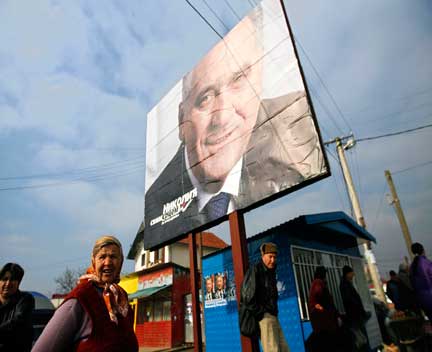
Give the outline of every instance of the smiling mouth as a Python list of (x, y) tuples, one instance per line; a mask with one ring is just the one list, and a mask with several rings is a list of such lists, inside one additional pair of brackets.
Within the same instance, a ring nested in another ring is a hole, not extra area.
[(232, 130), (228, 132), (221, 135), (222, 134), (216, 134), (209, 136), (206, 140), (206, 144), (211, 146), (215, 146), (222, 145), (226, 144), (228, 140), (229, 140), (233, 133), (233, 130)]

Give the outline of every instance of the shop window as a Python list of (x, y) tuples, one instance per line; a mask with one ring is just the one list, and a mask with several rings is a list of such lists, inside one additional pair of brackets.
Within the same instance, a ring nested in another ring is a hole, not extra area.
[(137, 324), (141, 324), (145, 322), (148, 322), (152, 314), (152, 301), (148, 301), (141, 299), (138, 302), (137, 320)]
[(170, 321), (171, 319), (171, 301), (164, 301), (163, 304), (163, 320), (166, 321)]
[(350, 257), (343, 255), (296, 247), (292, 246), (292, 259), (296, 284), (300, 314), (303, 320), (309, 320), (308, 299), (311, 285), (316, 267), (321, 265), (326, 267), (327, 271), (327, 281), (328, 287), (333, 297), (336, 307), (340, 312), (344, 312), (342, 300), (339, 289), (339, 285), (343, 266), (348, 265), (352, 266)]
[(161, 321), (163, 316), (163, 302), (161, 301), (157, 301), (155, 302), (154, 303), (154, 321)]
[(144, 322), (171, 321), (171, 301), (168, 300), (164, 301), (156, 299), (150, 299), (146, 300), (142, 299), (138, 301), (137, 324), (143, 324)]

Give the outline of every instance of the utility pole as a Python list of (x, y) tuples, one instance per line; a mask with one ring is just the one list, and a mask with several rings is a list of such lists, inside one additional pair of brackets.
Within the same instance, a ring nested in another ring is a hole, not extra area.
[(406, 244), (408, 253), (410, 254), (411, 263), (413, 259), (413, 255), (411, 252), (412, 239), (407, 225), (403, 211), (393, 182), (391, 174), (389, 170), (385, 170), (385, 176), (389, 186), (391, 193), (392, 197), (391, 204), (393, 205), (401, 227), (402, 231)]
[[(366, 228), (366, 224), (362, 212), (357, 194), (355, 190), (352, 178), (345, 155), (344, 151), (354, 147), (355, 141), (352, 134), (350, 136), (342, 137), (337, 137), (333, 140), (325, 143), (326, 144), (336, 143), (336, 148), (348, 192), (349, 198), (350, 198), (355, 218), (358, 224), (364, 228)], [(374, 285), (376, 294), (378, 298), (385, 302), (385, 296), (376, 263), (375, 257), (372, 251), (370, 242), (363, 245), (367, 267)], [(345, 145), (342, 144), (342, 140), (346, 140), (348, 140)]]

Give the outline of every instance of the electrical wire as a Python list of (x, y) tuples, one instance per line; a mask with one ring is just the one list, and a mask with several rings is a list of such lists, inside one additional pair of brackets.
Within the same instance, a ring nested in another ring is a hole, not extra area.
[(225, 3), (238, 20), (240, 21), (241, 19), (237, 12), (234, 9), (229, 3), (227, 0), (224, 0)]
[(427, 161), (429, 162), (426, 162), (419, 164), (403, 169), (395, 171), (392, 172), (393, 175), (401, 173), (417, 168), (422, 167), (427, 165), (432, 164), (432, 161)]
[(124, 167), (129, 164), (133, 164), (131, 166), (139, 165), (145, 162), (145, 156), (138, 157), (132, 158), (117, 162), (109, 163), (92, 166), (84, 168), (80, 168), (72, 170), (65, 171), (58, 173), (52, 173), (38, 174), (18, 176), (0, 177), (0, 181), (23, 180), (29, 179), (52, 178), (57, 178), (67, 176), (77, 176), (84, 175), (88, 173), (111, 169), (120, 167)]
[(414, 128), (386, 134), (371, 137), (367, 137), (361, 138), (356, 139), (356, 142), (361, 142), (365, 141), (378, 139), (388, 137), (399, 135), (416, 131), (427, 128), (432, 127), (432, 124), (428, 124), (428, 125), (421, 126)]
[(211, 24), (200, 12), (189, 0), (185, 0), (188, 4), (199, 16), (215, 33), (219, 38), (223, 39), (223, 37)]
[(226, 30), (228, 32), (230, 30), (229, 28), (223, 21), (219, 16), (208, 3), (206, 0), (201, 0), (211, 12), (218, 20)]
[(113, 173), (109, 174), (95, 175), (91, 177), (81, 177), (73, 179), (68, 181), (58, 182), (53, 182), (49, 183), (32, 185), (18, 186), (0, 188), (0, 191), (11, 191), (32, 189), (41, 188), (54, 187), (80, 183), (83, 182), (88, 182), (86, 183), (95, 182), (111, 178), (116, 178), (120, 176), (124, 176), (144, 171), (145, 165), (130, 169), (128, 172)]

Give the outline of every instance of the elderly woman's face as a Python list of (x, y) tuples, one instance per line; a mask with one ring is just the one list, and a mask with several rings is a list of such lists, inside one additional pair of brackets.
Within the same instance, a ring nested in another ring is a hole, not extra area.
[(93, 258), (93, 266), (95, 273), (102, 282), (110, 284), (115, 282), (116, 278), (118, 278), (121, 270), (122, 264), (122, 256), (119, 247), (115, 245), (107, 245), (102, 248)]

